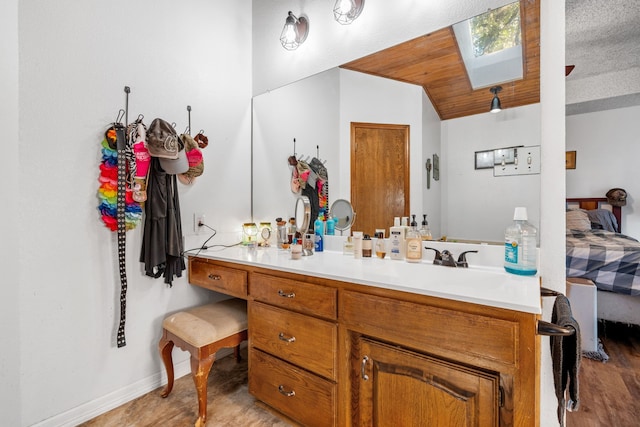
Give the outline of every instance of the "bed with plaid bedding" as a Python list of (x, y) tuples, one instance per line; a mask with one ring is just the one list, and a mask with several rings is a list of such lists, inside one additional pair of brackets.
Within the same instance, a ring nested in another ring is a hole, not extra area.
[(587, 231), (567, 230), (566, 237), (566, 277), (578, 277), (590, 279), (595, 283), (598, 289), (606, 290), (629, 295), (640, 295), (640, 242), (634, 238), (621, 234), (603, 230), (591, 230)]

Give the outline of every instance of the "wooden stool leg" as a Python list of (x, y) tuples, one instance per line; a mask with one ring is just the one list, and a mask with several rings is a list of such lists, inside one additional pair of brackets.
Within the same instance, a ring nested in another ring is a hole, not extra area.
[(191, 359), (191, 370), (197, 393), (199, 409), (199, 415), (195, 425), (197, 427), (205, 427), (207, 411), (207, 382), (210, 371), (215, 359), (215, 353), (208, 357), (200, 360), (192, 354)]
[(167, 384), (161, 394), (163, 398), (167, 397), (172, 390), (174, 381), (174, 372), (172, 358), (172, 351), (174, 344), (172, 341), (168, 340), (163, 336), (159, 342), (158, 346), (160, 354), (164, 364), (167, 374)]
[(234, 356), (237, 362), (240, 362), (241, 360), (240, 349), (240, 345), (236, 345), (238, 346), (234, 347)]

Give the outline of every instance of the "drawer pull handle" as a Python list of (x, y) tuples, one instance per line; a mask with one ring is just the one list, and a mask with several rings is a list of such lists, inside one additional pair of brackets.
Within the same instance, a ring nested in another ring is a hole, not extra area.
[(369, 359), (368, 356), (365, 355), (362, 359), (361, 370), (361, 376), (364, 381), (366, 381), (370, 378), (369, 377), (365, 372), (366, 365)]
[(285, 390), (283, 385), (279, 385), (278, 387), (278, 391), (282, 394), (287, 397), (293, 397), (295, 396), (295, 392), (294, 390), (288, 391)]
[(212, 280), (221, 280), (221, 276), (216, 274), (212, 274), (214, 273), (208, 275), (208, 278)]
[(296, 340), (295, 336), (288, 337), (282, 332), (280, 332), (279, 335), (279, 339), (288, 343), (292, 343), (296, 341)]
[(278, 295), (285, 298), (293, 298), (295, 297), (295, 293), (293, 292), (286, 293), (282, 290), (278, 290)]

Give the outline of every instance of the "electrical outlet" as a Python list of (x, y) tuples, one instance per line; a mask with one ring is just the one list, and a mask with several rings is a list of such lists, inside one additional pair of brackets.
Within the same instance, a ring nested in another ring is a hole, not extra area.
[(204, 231), (205, 216), (204, 213), (200, 213), (196, 212), (193, 216), (193, 230), (196, 235), (200, 234), (201, 231)]

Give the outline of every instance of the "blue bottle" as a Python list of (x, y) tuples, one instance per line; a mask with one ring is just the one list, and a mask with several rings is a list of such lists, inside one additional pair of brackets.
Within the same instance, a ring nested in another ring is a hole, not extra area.
[(320, 214), (314, 224), (315, 244), (314, 246), (315, 252), (322, 252), (323, 250), (324, 225), (325, 225)]
[(336, 219), (332, 217), (331, 217), (327, 219), (326, 224), (326, 234), (329, 235), (335, 235), (335, 225)]

